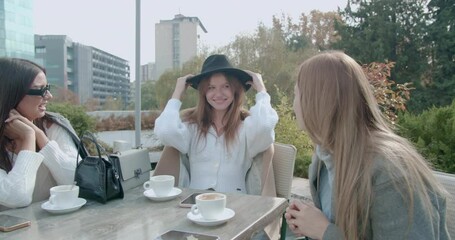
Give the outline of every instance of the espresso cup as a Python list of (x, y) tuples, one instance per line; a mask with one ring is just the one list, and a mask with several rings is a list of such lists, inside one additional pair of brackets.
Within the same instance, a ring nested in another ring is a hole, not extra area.
[(144, 189), (148, 190), (149, 189), (153, 189), (154, 193), (158, 197), (168, 196), (174, 186), (175, 180), (174, 176), (170, 175), (158, 175), (150, 178), (150, 180), (145, 182), (143, 185)]
[(58, 185), (60, 186), (55, 186), (50, 189), (50, 194), (49, 203), (56, 208), (67, 208), (72, 207), (75, 205), (78, 198), (79, 192), (79, 186), (73, 185)]
[(196, 204), (192, 206), (191, 211), (194, 215), (201, 214), (202, 217), (207, 220), (212, 220), (219, 219), (223, 214), (225, 210), (226, 204), (226, 195), (219, 193), (215, 193), (203, 193), (196, 196)]

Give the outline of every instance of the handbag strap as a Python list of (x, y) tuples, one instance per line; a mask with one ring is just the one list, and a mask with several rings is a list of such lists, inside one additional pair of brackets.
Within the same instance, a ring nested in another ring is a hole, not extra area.
[[(86, 147), (83, 141), (84, 139), (88, 140), (94, 144), (97, 150), (97, 152), (100, 160), (101, 158), (102, 160), (102, 153), (106, 156), (107, 160), (108, 161), (112, 164), (113, 163), (103, 147), (101, 146), (100, 146), (95, 137), (91, 132), (87, 131), (81, 135), (78, 147), (78, 150), (80, 150), (80, 148), (86, 148)], [(78, 151), (78, 154), (76, 160), (78, 166), (79, 161), (80, 151)]]

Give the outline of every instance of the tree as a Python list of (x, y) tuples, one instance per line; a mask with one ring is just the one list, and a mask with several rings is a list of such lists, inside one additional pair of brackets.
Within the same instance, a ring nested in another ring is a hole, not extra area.
[(335, 30), (335, 21), (341, 21), (341, 18), (339, 14), (335, 12), (321, 12), (317, 10), (311, 11), (309, 16), (307, 16), (303, 13), (301, 14), (300, 21), (298, 25), (298, 28), (303, 36), (311, 41), (311, 42), (317, 49), (321, 50), (325, 50), (330, 49), (331, 44), (339, 40), (339, 36), (336, 35)]
[(436, 106), (445, 106), (451, 104), (452, 100), (455, 99), (455, 1), (439, 0), (431, 0), (428, 5), (429, 13), (433, 21), (428, 28), (428, 41), (430, 46), (433, 46), (433, 51), (431, 57), (431, 72), (430, 79), (425, 86), (430, 90), (422, 102), (429, 102)]
[(141, 89), (141, 109), (144, 110), (158, 109), (159, 107), (157, 98), (157, 94), (156, 83), (153, 81), (147, 81), (142, 84)]
[(114, 98), (110, 96), (108, 96), (105, 101), (103, 105), (103, 109), (106, 110), (122, 110), (123, 108), (123, 102), (121, 98)]
[(58, 102), (65, 102), (73, 104), (79, 104), (79, 102), (80, 102), (78, 97), (75, 93), (68, 89), (63, 88), (56, 86), (53, 85), (52, 87), (56, 87), (56, 91), (52, 91), (53, 97), (53, 101)]
[[(425, 13), (427, 0), (404, 1), (388, 0), (364, 1), (366, 0), (350, 0), (346, 8), (340, 12), (343, 21), (336, 21), (335, 28), (340, 38), (340, 40), (332, 45), (333, 48), (343, 50), (348, 54), (363, 64), (374, 62), (397, 62), (392, 72), (392, 76), (398, 83), (413, 82), (417, 89), (413, 94), (418, 95), (425, 91), (419, 86), (423, 86), (421, 77), (427, 75), (429, 70), (428, 57), (429, 48), (425, 44), (427, 15)], [(419, 106), (412, 104), (413, 97), (409, 103), (415, 111), (420, 111)]]
[(85, 107), (87, 111), (96, 111), (100, 109), (101, 108), (99, 99), (97, 98), (89, 98), (84, 104)]
[[(272, 98), (272, 103), (276, 104), (279, 98), (275, 85), (278, 85), (283, 92), (288, 95), (293, 95), (294, 80), (297, 73), (296, 68), (303, 60), (314, 54), (316, 50), (306, 39), (302, 38), (298, 39), (300, 35), (295, 32), (290, 17), (285, 21), (281, 21), (274, 17), (272, 28), (268, 28), (262, 25), (259, 26), (254, 34), (236, 36), (236, 40), (220, 50), (226, 54), (235, 66), (257, 72), (261, 74), (267, 89)], [(291, 48), (289, 39), (293, 38), (297, 41), (300, 41), (302, 48)], [(254, 91), (248, 91), (248, 98), (254, 99)]]
[(95, 119), (86, 114), (84, 107), (70, 103), (66, 102), (67, 103), (50, 103), (48, 106), (48, 111), (60, 113), (61, 114), (68, 119), (78, 135), (79, 135), (85, 131), (89, 131), (93, 132), (95, 129)]

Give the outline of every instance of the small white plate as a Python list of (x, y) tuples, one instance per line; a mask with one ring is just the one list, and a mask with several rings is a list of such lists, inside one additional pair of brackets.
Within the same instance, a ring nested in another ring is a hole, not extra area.
[(213, 220), (209, 220), (205, 219), (199, 214), (196, 215), (191, 212), (191, 211), (187, 213), (187, 218), (193, 222), (200, 225), (205, 226), (214, 226), (227, 222), (227, 221), (235, 216), (235, 212), (232, 209), (226, 208), (225, 209), (222, 216), (220, 218)]
[(171, 191), (168, 196), (162, 196), (158, 197), (153, 190), (154, 189), (149, 189), (143, 192), (145, 193), (142, 194), (148, 198), (154, 201), (165, 201), (173, 199), (180, 195), (182, 192), (182, 190), (176, 187), (174, 187)]
[(86, 204), (87, 200), (83, 198), (78, 198), (74, 206), (66, 208), (58, 208), (54, 206), (48, 201), (44, 202), (41, 206), (41, 208), (51, 213), (58, 214), (62, 214), (72, 212), (77, 210)]

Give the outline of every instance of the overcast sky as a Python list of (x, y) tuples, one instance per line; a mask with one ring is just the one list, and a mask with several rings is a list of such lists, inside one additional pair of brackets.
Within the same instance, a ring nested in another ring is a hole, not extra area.
[[(181, 14), (192, 17), (198, 17), (209, 33), (203, 33), (199, 28), (201, 42), (211, 49), (223, 46), (234, 40), (236, 35), (253, 33), (260, 23), (270, 27), (272, 23), (272, 16), (290, 15), (296, 23), (301, 12), (306, 14), (315, 9), (325, 12), (332, 11), (345, 7), (347, 0), (273, 0), (269, 1), (259, 0), (227, 0), (223, 1), (211, 0), (165, 0), (159, 1), (141, 0), (141, 64), (155, 61), (154, 37), (155, 33), (154, 25), (161, 20), (168, 20), (173, 19), (175, 14)], [(36, 34), (51, 34), (66, 35), (74, 41), (103, 50), (129, 61), (132, 75), (134, 77), (135, 51), (135, 13), (136, 9), (135, 0), (34, 0), (34, 26)]]

